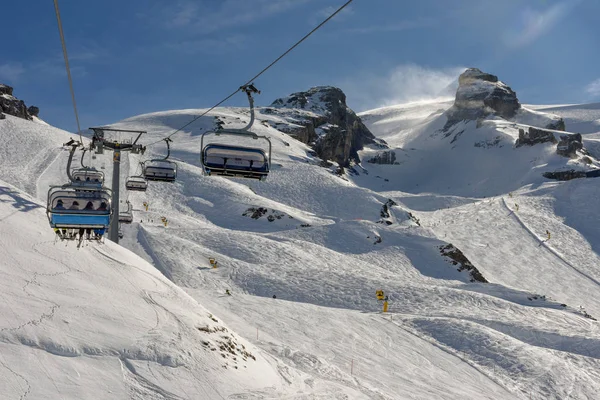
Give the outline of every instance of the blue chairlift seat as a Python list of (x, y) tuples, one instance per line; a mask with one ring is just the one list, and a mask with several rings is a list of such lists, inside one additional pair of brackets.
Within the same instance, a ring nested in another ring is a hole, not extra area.
[(52, 228), (65, 229), (95, 229), (102, 230), (107, 229), (110, 224), (111, 216), (111, 195), (108, 189), (77, 188), (72, 185), (64, 185), (66, 186), (51, 187), (48, 193), (48, 197), (47, 212), (49, 221)]
[(205, 171), (207, 175), (213, 175), (237, 177), (260, 179), (265, 179), (269, 172), (269, 160), (263, 149), (247, 147), (218, 144), (209, 144), (204, 147), (202, 160)]
[(177, 172), (177, 163), (165, 160), (149, 160), (144, 163), (143, 174), (145, 179), (153, 181), (173, 182), (176, 180)]

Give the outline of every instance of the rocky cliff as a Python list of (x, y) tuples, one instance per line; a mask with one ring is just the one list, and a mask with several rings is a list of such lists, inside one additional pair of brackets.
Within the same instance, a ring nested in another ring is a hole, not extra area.
[(359, 163), (358, 150), (369, 144), (376, 144), (382, 147), (387, 147), (384, 141), (375, 138), (354, 111), (347, 106), (345, 94), (339, 88), (328, 86), (312, 87), (307, 91), (294, 93), (284, 98), (277, 99), (268, 107), (261, 109), (262, 114), (276, 115), (284, 118), (287, 123), (273, 124), (276, 128), (289, 134), (299, 140), (310, 145), (321, 159), (335, 161), (341, 166), (348, 167), (352, 162)]
[(33, 120), (32, 116), (37, 116), (39, 112), (39, 108), (34, 106), (29, 107), (29, 110), (22, 99), (20, 100), (13, 96), (13, 88), (7, 85), (0, 84), (0, 119), (3, 119), (2, 113), (30, 120)]
[(446, 112), (447, 120), (443, 130), (447, 130), (461, 121), (478, 120), (491, 116), (548, 129), (565, 131), (565, 124), (562, 118), (550, 114), (540, 113), (525, 109), (520, 104), (516, 94), (508, 85), (499, 80), (497, 76), (482, 71), (476, 68), (469, 68), (459, 76), (454, 105)]

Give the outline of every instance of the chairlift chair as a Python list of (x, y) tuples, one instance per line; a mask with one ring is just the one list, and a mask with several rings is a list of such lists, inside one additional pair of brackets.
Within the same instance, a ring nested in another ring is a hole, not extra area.
[(51, 227), (60, 230), (73, 230), (77, 231), (86, 230), (94, 230), (94, 238), (98, 239), (103, 235), (110, 225), (112, 212), (111, 201), (111, 191), (106, 188), (97, 188), (86, 186), (77, 187), (69, 184), (70, 185), (54, 186), (49, 188), (47, 202), (47, 214)]
[(119, 213), (119, 221), (120, 223), (131, 224), (133, 221), (132, 205), (128, 200), (127, 203), (128, 207), (126, 211), (122, 212)]
[(177, 164), (173, 162), (160, 159), (155, 160), (150, 160), (143, 163), (143, 175), (146, 180), (155, 181), (172, 182), (176, 180), (177, 172)]
[(170, 153), (170, 145), (171, 139), (165, 137), (165, 141), (167, 145), (167, 154), (165, 158), (161, 159), (154, 159), (146, 161), (142, 163), (143, 175), (146, 180), (169, 182), (173, 182), (176, 180), (177, 172), (177, 163), (168, 160)]
[(269, 158), (262, 149), (257, 148), (219, 144), (208, 144), (203, 149), (201, 159), (206, 175), (215, 175), (233, 177), (251, 178), (262, 180), (266, 179), (269, 172)]
[(144, 176), (132, 176), (127, 179), (126, 184), (126, 189), (130, 191), (146, 191), (148, 184)]
[[(254, 107), (253, 102), (252, 93), (260, 93), (252, 84), (241, 87), (240, 89), (246, 92), (250, 106), (250, 119), (247, 125), (240, 129), (219, 129), (215, 131), (210, 131), (204, 132), (201, 138), (201, 151), (200, 156), (204, 173), (209, 176), (214, 175), (233, 177), (250, 178), (264, 180), (268, 175), (271, 164), (271, 140), (266, 136), (260, 136), (250, 131), (255, 119)], [(225, 135), (251, 138), (256, 140), (261, 139), (268, 142), (268, 153), (258, 147), (248, 147), (223, 143), (212, 143), (204, 146), (204, 139), (207, 134), (214, 134), (218, 136)]]
[(71, 174), (74, 184), (89, 186), (102, 187), (104, 180), (104, 173), (95, 169), (96, 168), (83, 167), (85, 168), (81, 168), (73, 170)]

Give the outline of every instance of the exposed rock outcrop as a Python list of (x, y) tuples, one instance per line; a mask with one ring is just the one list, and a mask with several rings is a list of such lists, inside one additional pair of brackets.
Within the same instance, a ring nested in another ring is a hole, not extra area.
[(523, 129), (519, 129), (519, 137), (515, 144), (516, 147), (520, 147), (524, 145), (528, 145), (531, 146), (542, 143), (551, 143), (555, 144), (558, 142), (555, 137), (553, 132), (535, 128), (529, 127), (527, 132)]
[(31, 120), (33, 115), (37, 115), (39, 112), (39, 108), (33, 107), (38, 112), (35, 114), (30, 114), (24, 101), (20, 100), (13, 96), (13, 88), (7, 85), (0, 84), (0, 114), (4, 113), (7, 114), (26, 119)]
[(542, 174), (545, 178), (557, 180), (562, 181), (566, 181), (574, 179), (583, 178), (587, 177), (586, 171), (569, 170), (565, 171), (546, 172)]
[(469, 68), (459, 76), (459, 85), (456, 95), (454, 104), (446, 113), (448, 120), (444, 128), (446, 130), (458, 122), (465, 120), (476, 120), (491, 115), (495, 115), (507, 119), (513, 118), (521, 106), (514, 91), (509, 86), (498, 80), (497, 76), (483, 72), (476, 68)]
[(397, 164), (395, 151), (385, 151), (383, 152), (378, 154), (366, 161), (369, 163), (378, 164), (391, 164), (389, 165)]
[(578, 134), (560, 135), (561, 140), (558, 142), (557, 149), (557, 154), (563, 156), (571, 158), (576, 158), (577, 156), (576, 152), (583, 149), (582, 136), (581, 134), (577, 133)]
[(39, 107), (35, 106), (31, 106), (27, 108), (27, 112), (32, 116), (33, 116), (37, 117), (39, 113)]
[(566, 131), (566, 126), (564, 121), (563, 118), (559, 118), (555, 120), (548, 123), (545, 127), (547, 129), (562, 131)]
[(469, 278), (470, 282), (477, 282), (488, 283), (487, 279), (483, 276), (480, 272), (467, 258), (462, 252), (462, 251), (451, 244), (438, 246), (442, 255), (450, 259), (450, 263), (456, 266), (459, 265), (457, 271), (461, 272), (466, 270), (469, 274)]
[(312, 87), (309, 91), (293, 93), (289, 96), (275, 100), (270, 107), (260, 111), (267, 114), (276, 114), (285, 118), (292, 123), (292, 127), (282, 129), (305, 143), (312, 145), (319, 157), (325, 160), (334, 160), (341, 166), (348, 167), (352, 161), (356, 163), (360, 162), (357, 151), (369, 144), (384, 144), (384, 142), (375, 138), (361, 120), (346, 104), (346, 95), (338, 88), (328, 86)]

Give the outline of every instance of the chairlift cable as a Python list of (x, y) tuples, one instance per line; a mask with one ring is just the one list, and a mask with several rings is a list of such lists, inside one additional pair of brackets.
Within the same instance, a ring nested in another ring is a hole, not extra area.
[[(193, 123), (205, 115), (228, 100), (240, 91), (243, 87), (248, 85), (263, 74), (294, 49), (329, 21), (351, 3), (354, 0), (349, 0), (303, 37), (271, 63), (248, 81), (222, 100), (201, 114), (195, 117), (190, 121), (167, 136), (166, 138), (169, 138)], [(165, 140), (164, 138), (157, 141), (150, 143), (146, 147), (152, 146)]]
[(65, 64), (71, 94), (75, 117), (77, 125), (78, 133), (80, 138), (80, 142), (82, 146), (84, 145), (80, 125), (78, 113), (76, 103), (72, 79), (69, 62), (65, 40), (62, 25), (58, 4), (58, 0), (54, 0), (54, 4), (57, 21), (59, 32)]

